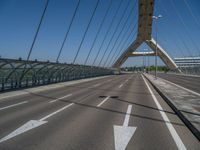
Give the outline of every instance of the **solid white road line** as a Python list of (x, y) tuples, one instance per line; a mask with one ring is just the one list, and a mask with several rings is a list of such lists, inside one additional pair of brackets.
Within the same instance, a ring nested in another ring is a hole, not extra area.
[(118, 87), (120, 88), (124, 85), (122, 84)]
[(99, 107), (105, 103), (110, 97), (111, 96), (109, 96), (105, 98), (102, 102), (97, 105), (97, 107)]
[(128, 126), (131, 112), (132, 106), (133, 105), (128, 105), (128, 107), (125, 118), (124, 122), (122, 126), (116, 125), (113, 126), (114, 130), (114, 136), (115, 146), (115, 150), (125, 150), (128, 144), (135, 132), (137, 128), (138, 127), (134, 127)]
[(67, 94), (69, 95), (66, 95), (57, 99), (50, 101), (49, 102), (49, 103), (53, 103), (59, 100), (72, 96), (72, 94)]
[(102, 85), (99, 83), (92, 86), (96, 87)]
[(7, 106), (0, 108), (0, 110), (2, 110), (13, 107), (27, 103), (28, 103), (28, 101), (25, 101), (18, 103)]
[(124, 126), (128, 126), (129, 121), (132, 108), (132, 105), (128, 105), (128, 107), (125, 118), (123, 125)]
[(200, 96), (200, 93), (198, 93), (196, 92), (181, 86), (174, 83), (170, 81), (166, 80), (162, 78), (161, 79), (171, 84), (183, 89), (184, 90), (188, 91), (189, 92), (198, 96)]
[(146, 80), (143, 76), (142, 74), (142, 77), (152, 97), (158, 109), (162, 111), (159, 111), (163, 119), (164, 120), (167, 127), (177, 146), (179, 150), (186, 150), (186, 148), (184, 144), (176, 131), (172, 124), (171, 124), (169, 119), (163, 110), (162, 106), (161, 106), (156, 97), (152, 91)]
[(123, 87), (124, 84), (130, 80), (128, 79), (132, 79), (130, 78), (129, 78), (125, 80), (125, 82), (120, 85), (119, 84), (119, 88)]
[(75, 104), (73, 103), (71, 103), (69, 104), (54, 112), (40, 119), (39, 120), (39, 121), (43, 121), (52, 116), (60, 112), (73, 105)]
[(19, 135), (28, 131), (35, 128), (40, 126), (48, 122), (49, 121), (44, 121), (48, 118), (60, 112), (73, 105), (75, 103), (71, 103), (54, 112), (38, 120), (31, 120), (26, 123), (12, 132), (6, 136), (0, 139), (0, 143), (8, 140)]

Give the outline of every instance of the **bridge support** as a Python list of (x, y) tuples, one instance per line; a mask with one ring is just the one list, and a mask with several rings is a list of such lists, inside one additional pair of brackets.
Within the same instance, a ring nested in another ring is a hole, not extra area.
[[(153, 18), (152, 18), (154, 6), (154, 0), (138, 0), (139, 4), (138, 25), (138, 32), (137, 37), (135, 40), (125, 51), (112, 66), (114, 68), (119, 68), (128, 58), (129, 57), (136, 56), (140, 56), (143, 54), (141, 53), (137, 53), (135, 52), (138, 47), (144, 42), (154, 51), (149, 53), (151, 54), (147, 55), (148, 56), (153, 56), (155, 55), (156, 47), (156, 42), (152, 37), (152, 24)], [(157, 45), (157, 54), (161, 59), (171, 70), (175, 70), (179, 72), (181, 72), (177, 65), (174, 62), (162, 47), (158, 44)]]

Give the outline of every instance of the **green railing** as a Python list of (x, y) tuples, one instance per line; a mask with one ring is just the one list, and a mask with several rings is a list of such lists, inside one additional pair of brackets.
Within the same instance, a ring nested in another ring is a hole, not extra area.
[(72, 64), (60, 63), (51, 62), (47, 61), (48, 62), (36, 61), (27, 61), (19, 59), (20, 60), (10, 59), (0, 59), (0, 91), (29, 87), (54, 83), (67, 81), (86, 78), (113, 74), (113, 71), (111, 69), (92, 66), (76, 65)]

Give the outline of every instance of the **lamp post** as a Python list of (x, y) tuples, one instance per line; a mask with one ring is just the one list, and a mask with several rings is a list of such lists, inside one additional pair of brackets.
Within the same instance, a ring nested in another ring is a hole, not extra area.
[[(146, 59), (146, 56), (149, 58), (145, 53), (145, 71), (147, 72), (149, 65), (148, 67), (148, 63)], [(144, 52), (148, 52), (148, 49), (144, 49)]]
[(157, 79), (157, 47), (158, 33), (157, 24), (157, 20), (160, 18), (162, 18), (162, 15), (157, 15), (159, 16), (154, 16), (151, 18), (155, 19), (155, 23), (156, 33), (156, 48), (155, 52), (156, 50), (155, 54), (156, 52), (155, 57), (155, 79)]

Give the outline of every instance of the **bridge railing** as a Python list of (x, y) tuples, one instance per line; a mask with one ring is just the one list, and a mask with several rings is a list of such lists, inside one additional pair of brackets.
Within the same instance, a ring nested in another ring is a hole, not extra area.
[(0, 59), (0, 91), (29, 87), (48, 84), (67, 81), (71, 80), (87, 78), (113, 74), (113, 72), (111, 69), (92, 66), (78, 65), (69, 64), (63, 63), (37, 61), (37, 60), (33, 61), (29, 61), (18, 59), (20, 60), (12, 59)]

